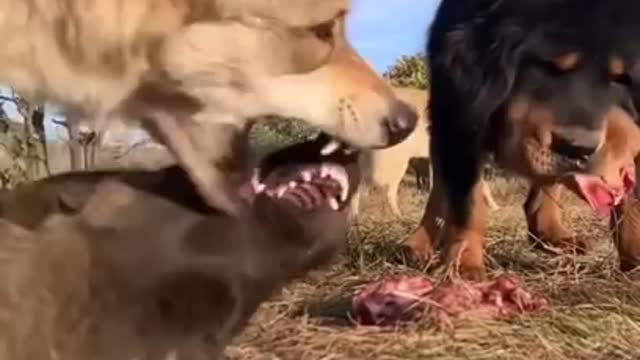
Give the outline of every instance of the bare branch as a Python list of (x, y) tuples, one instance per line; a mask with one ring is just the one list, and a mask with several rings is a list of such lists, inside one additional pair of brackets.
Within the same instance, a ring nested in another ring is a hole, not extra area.
[(115, 160), (119, 160), (123, 158), (137, 148), (147, 145), (153, 142), (151, 139), (145, 139), (137, 142), (128, 147), (127, 148), (127, 149), (119, 154), (114, 155), (113, 158)]
[(69, 125), (66, 121), (59, 120), (55, 119), (51, 119), (51, 122), (56, 125), (63, 127), (68, 130), (70, 126)]
[(0, 102), (8, 102), (12, 103), (16, 105), (18, 105), (19, 100), (13, 97), (4, 96), (0, 95)]

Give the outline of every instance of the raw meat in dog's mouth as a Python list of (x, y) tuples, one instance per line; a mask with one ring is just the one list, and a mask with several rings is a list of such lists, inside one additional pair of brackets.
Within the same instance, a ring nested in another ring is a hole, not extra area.
[(589, 174), (577, 174), (573, 175), (574, 184), (580, 197), (588, 203), (597, 216), (603, 218), (610, 214), (611, 209), (619, 204), (635, 187), (635, 168), (632, 164), (619, 170), (619, 186), (612, 186), (605, 181), (602, 177)]

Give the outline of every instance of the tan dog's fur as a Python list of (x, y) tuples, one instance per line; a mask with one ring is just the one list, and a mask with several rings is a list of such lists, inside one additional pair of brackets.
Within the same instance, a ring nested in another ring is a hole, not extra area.
[[(360, 157), (360, 168), (363, 175), (361, 185), (352, 202), (352, 216), (358, 215), (360, 198), (364, 187), (371, 187), (382, 189), (386, 192), (386, 201), (395, 216), (402, 217), (397, 202), (397, 195), (399, 186), (408, 168), (410, 159), (415, 157), (430, 158), (430, 135), (427, 129), (429, 122), (427, 108), (429, 99), (427, 91), (408, 87), (394, 87), (392, 88), (398, 99), (411, 105), (418, 114), (418, 122), (412, 133), (402, 142), (387, 149), (367, 151)], [(484, 198), (492, 209), (498, 208), (496, 203), (487, 184), (483, 180), (483, 190)]]
[(244, 129), (248, 118), (271, 114), (303, 118), (313, 125), (352, 144), (364, 147), (385, 147), (389, 142), (385, 120), (395, 102), (392, 92), (350, 46), (344, 35), (344, 19), (350, 8), (349, 0), (76, 0), (0, 0), (0, 82), (12, 86), (22, 95), (36, 101), (50, 101), (63, 105), (70, 121), (86, 121), (102, 123), (113, 117), (141, 120), (144, 127), (171, 150), (209, 203), (230, 212), (238, 210), (228, 190), (231, 181), (222, 175), (241, 167), (231, 150), (234, 134)]

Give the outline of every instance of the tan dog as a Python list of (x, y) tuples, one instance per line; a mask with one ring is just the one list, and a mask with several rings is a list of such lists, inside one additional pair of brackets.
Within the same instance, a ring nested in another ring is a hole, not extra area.
[[(359, 212), (359, 203), (363, 186), (385, 189), (387, 202), (395, 216), (402, 217), (397, 202), (397, 195), (399, 186), (408, 168), (411, 158), (430, 158), (429, 148), (430, 136), (428, 129), (428, 116), (427, 112), (428, 94), (425, 90), (403, 87), (393, 87), (393, 91), (399, 99), (411, 105), (418, 114), (418, 121), (412, 133), (402, 142), (386, 149), (369, 151), (363, 154), (360, 159), (360, 164), (363, 181), (353, 200), (352, 209), (352, 215), (356, 216)], [(484, 182), (484, 189), (485, 199), (492, 209), (498, 208), (487, 184)]]
[(413, 127), (415, 114), (396, 99), (391, 91), (351, 47), (345, 37), (344, 22), (350, 6), (350, 0), (114, 0), (98, 1), (76, 0), (0, 0), (0, 66), (0, 82), (12, 86), (22, 95), (36, 101), (48, 100), (63, 105), (70, 121), (83, 120), (103, 122), (110, 118), (140, 119), (144, 127), (171, 150), (210, 204), (232, 213), (239, 212), (239, 203), (230, 189), (237, 180), (233, 175), (244, 173), (243, 154), (232, 153), (235, 135), (246, 126), (247, 119), (268, 114), (303, 118), (311, 124), (353, 145), (365, 148), (386, 147), (401, 141)]

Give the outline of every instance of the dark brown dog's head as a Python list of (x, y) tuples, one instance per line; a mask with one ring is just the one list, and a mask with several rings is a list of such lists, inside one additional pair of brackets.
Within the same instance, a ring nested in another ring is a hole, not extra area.
[(605, 137), (605, 120), (615, 109), (624, 109), (633, 118), (637, 117), (633, 78), (638, 56), (631, 49), (638, 49), (638, 38), (626, 26), (637, 23), (623, 20), (621, 13), (634, 14), (629, 2), (612, 2), (569, 0), (472, 1), (450, 1), (444, 0), (432, 28), (429, 49), (433, 71), (433, 98), (456, 91), (456, 99), (449, 100), (449, 106), (457, 109), (459, 116), (470, 122), (456, 131), (484, 131), (479, 146), (495, 151), (497, 161), (518, 172), (537, 180), (552, 180), (565, 173), (588, 171), (591, 157), (603, 144)]
[[(217, 212), (197, 211), (198, 206), (187, 207), (184, 203), (138, 189), (118, 180), (101, 182), (79, 216), (87, 223), (93, 262), (98, 269), (106, 268), (125, 296), (131, 296), (142, 316), (129, 321), (142, 320), (152, 331), (148, 336), (168, 334), (182, 338), (207, 330), (214, 336), (213, 342), (222, 346), (244, 326), (257, 307), (290, 279), (327, 263), (345, 241), (348, 228), (348, 204), (359, 183), (357, 153), (335, 146), (336, 142), (324, 135), (313, 140), (282, 149), (263, 159), (251, 183), (242, 190), (253, 201), (252, 211), (239, 219)], [(165, 176), (164, 192), (189, 187), (189, 179), (183, 173), (181, 180)], [(72, 230), (83, 229), (73, 222)]]

